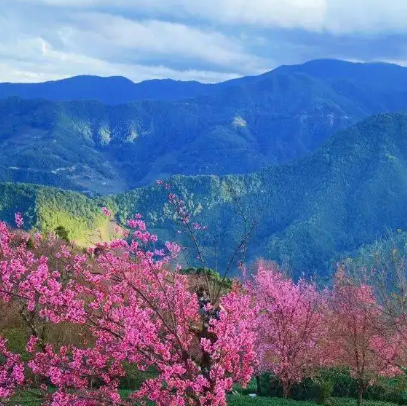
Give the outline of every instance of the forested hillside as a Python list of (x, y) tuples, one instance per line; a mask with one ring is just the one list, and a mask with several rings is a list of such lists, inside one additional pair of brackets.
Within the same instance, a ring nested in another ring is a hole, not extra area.
[(57, 228), (61, 226), (67, 231), (69, 238), (82, 245), (88, 246), (99, 238), (107, 238), (108, 222), (101, 212), (98, 203), (79, 193), (71, 192), (53, 188), (35, 185), (3, 183), (0, 187), (0, 219), (14, 225), (15, 213), (23, 213), (25, 229), (42, 230), (48, 232), (55, 232)]
[[(276, 166), (248, 175), (171, 177), (171, 191), (160, 185), (140, 188), (126, 193), (102, 198), (90, 199), (75, 193), (58, 191), (54, 189), (19, 185), (2, 186), (3, 217), (12, 218), (13, 210), (32, 213), (33, 223), (51, 229), (57, 225), (68, 226), (73, 238), (77, 238), (87, 227), (93, 229), (101, 207), (107, 205), (116, 215), (117, 220), (123, 224), (136, 213), (141, 213), (151, 227), (165, 239), (183, 240), (188, 245), (189, 235), (178, 233), (179, 228), (171, 219), (173, 210), (168, 203), (168, 193), (175, 193), (184, 199), (189, 210), (197, 221), (208, 227), (208, 232), (199, 231), (198, 235), (210, 260), (208, 264), (213, 266), (216, 250), (222, 249), (222, 257), (218, 262), (221, 267), (245, 234), (245, 227), (257, 224), (256, 233), (249, 238), (248, 259), (263, 257), (289, 264), (297, 274), (302, 272), (326, 274), (332, 265), (332, 260), (372, 242), (384, 235), (388, 229), (407, 229), (407, 114), (377, 115), (349, 129), (338, 133), (313, 154), (301, 160)], [(69, 222), (74, 218), (82, 225), (78, 228)], [(52, 219), (52, 224), (45, 223), (45, 219)], [(48, 216), (37, 217), (46, 211)]]

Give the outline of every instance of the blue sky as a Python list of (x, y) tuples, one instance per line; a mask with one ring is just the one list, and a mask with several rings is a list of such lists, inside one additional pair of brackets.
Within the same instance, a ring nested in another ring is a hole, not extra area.
[(84, 74), (94, 74), (103, 76), (122, 75), (136, 81), (155, 78), (169, 78), (209, 82), (220, 81), (240, 76), (259, 74), (283, 64), (294, 64), (317, 58), (336, 58), (357, 61), (382, 61), (407, 64), (407, 0), (146, 0), (0, 0), (0, 82), (37, 82)]

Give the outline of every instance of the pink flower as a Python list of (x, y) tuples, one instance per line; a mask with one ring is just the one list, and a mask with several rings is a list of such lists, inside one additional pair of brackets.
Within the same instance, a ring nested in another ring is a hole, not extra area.
[(108, 209), (107, 207), (102, 207), (102, 213), (107, 217), (111, 217), (111, 213)]
[(38, 338), (32, 335), (27, 343), (26, 347), (26, 351), (30, 353), (33, 353), (38, 342)]
[(15, 222), (17, 227), (20, 228), (22, 227), (24, 223), (22, 214), (18, 212), (19, 213), (15, 213)]

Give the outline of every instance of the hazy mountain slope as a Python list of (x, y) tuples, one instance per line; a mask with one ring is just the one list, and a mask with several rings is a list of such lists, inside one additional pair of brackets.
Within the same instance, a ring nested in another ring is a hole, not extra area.
[[(58, 102), (12, 98), (0, 100), (0, 180), (36, 183), (101, 194), (115, 193), (151, 183), (158, 178), (166, 178), (175, 174), (191, 175), (248, 173), (271, 165), (302, 157), (313, 151), (330, 135), (372, 114), (405, 110), (407, 106), (407, 88), (392, 86), (386, 91), (370, 84), (352, 81), (352, 76), (359, 77), (353, 71), (370, 69), (370, 65), (355, 65), (338, 61), (329, 61), (349, 79), (345, 82), (335, 74), (328, 78), (319, 78), (312, 72), (310, 77), (305, 66), (285, 72), (283, 68), (255, 78), (240, 79), (244, 84), (223, 87), (216, 95), (198, 97), (194, 99), (173, 101), (163, 100), (145, 100), (114, 106), (91, 101)], [(382, 70), (382, 76), (392, 82), (394, 66), (382, 64), (374, 68)], [(315, 61), (316, 65), (327, 61)], [(349, 64), (353, 69), (345, 69)]]

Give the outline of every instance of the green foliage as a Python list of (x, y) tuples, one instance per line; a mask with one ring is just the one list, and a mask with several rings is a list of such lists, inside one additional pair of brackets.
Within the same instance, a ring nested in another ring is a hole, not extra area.
[(2, 331), (2, 336), (8, 340), (8, 346), (11, 351), (16, 353), (21, 354), (23, 359), (29, 359), (29, 354), (26, 353), (26, 346), (30, 335), (25, 328), (21, 328), (15, 327), (13, 328), (9, 328)]
[(220, 284), (223, 288), (230, 289), (233, 281), (232, 278), (222, 277), (218, 272), (211, 269), (199, 267), (197, 268), (184, 268), (180, 270), (180, 272), (189, 275), (196, 275), (201, 276), (206, 275), (209, 279), (209, 281), (213, 282), (216, 284)]
[[(307, 379), (293, 386), (291, 394), (292, 399), (303, 401), (313, 401), (319, 404), (330, 405), (336, 404), (333, 399), (357, 398), (358, 388), (356, 380), (352, 378), (346, 369), (328, 369), (320, 372), (319, 376), (313, 379)], [(374, 385), (370, 386), (364, 395), (364, 399), (373, 401), (386, 402), (392, 402), (400, 404), (407, 404), (406, 392), (407, 384), (406, 377), (403, 375), (394, 379), (382, 378)], [(263, 374), (260, 378), (262, 395), (268, 397), (282, 397), (282, 387), (278, 379), (269, 374)], [(249, 393), (256, 392), (253, 388)]]
[[(315, 403), (307, 401), (298, 401), (286, 399), (261, 397), (251, 398), (249, 396), (241, 395), (230, 395), (228, 399), (228, 406), (316, 406)], [(30, 391), (27, 391), (14, 399), (14, 404), (19, 404), (23, 406), (29, 405), (36, 406), (42, 403), (38, 400), (38, 393), (35, 389)], [(333, 406), (355, 406), (355, 399), (339, 398), (333, 398)], [(394, 406), (393, 403), (370, 401), (364, 401), (364, 406)], [(123, 397), (127, 397), (130, 391), (122, 389), (121, 394)], [(149, 406), (154, 406), (150, 402)]]
[(124, 367), (126, 371), (125, 377), (120, 379), (119, 387), (125, 390), (133, 390), (140, 389), (143, 383), (147, 379), (152, 379), (156, 377), (157, 373), (152, 370), (150, 370), (143, 372), (139, 371), (134, 365), (125, 365)]
[(26, 229), (39, 229), (45, 232), (56, 232), (62, 238), (68, 240), (74, 240), (80, 243), (89, 244), (94, 232), (99, 228), (104, 227), (108, 221), (101, 212), (98, 202), (76, 192), (71, 192), (45, 187), (23, 184), (0, 184), (0, 218), (14, 226), (14, 215), (17, 211), (23, 213), (24, 219), (24, 225)]
[(317, 401), (318, 404), (327, 405), (331, 399), (331, 398), (333, 391), (334, 386), (334, 382), (330, 380), (322, 380), (319, 382), (319, 386), (320, 392)]
[(59, 239), (64, 240), (68, 242), (69, 242), (69, 234), (65, 227), (63, 226), (59, 226), (54, 230), (56, 235)]
[(103, 225), (107, 221), (96, 202), (81, 194), (46, 188), (40, 188), (36, 197), (38, 223), (43, 231), (50, 231), (54, 232), (58, 227), (63, 227), (67, 234), (68, 240), (80, 240), (88, 236), (90, 230), (95, 230)]
[[(237, 395), (230, 395), (228, 405), (231, 406), (247, 406), (245, 405), (254, 406), (316, 406), (315, 402), (305, 401), (299, 401), (287, 399), (262, 397), (252, 398), (247, 396)], [(355, 406), (355, 400), (347, 398), (333, 398), (332, 401), (332, 405), (337, 406)], [(363, 402), (364, 406), (391, 406), (395, 403), (382, 402), (378, 401), (370, 401), (368, 400)]]

